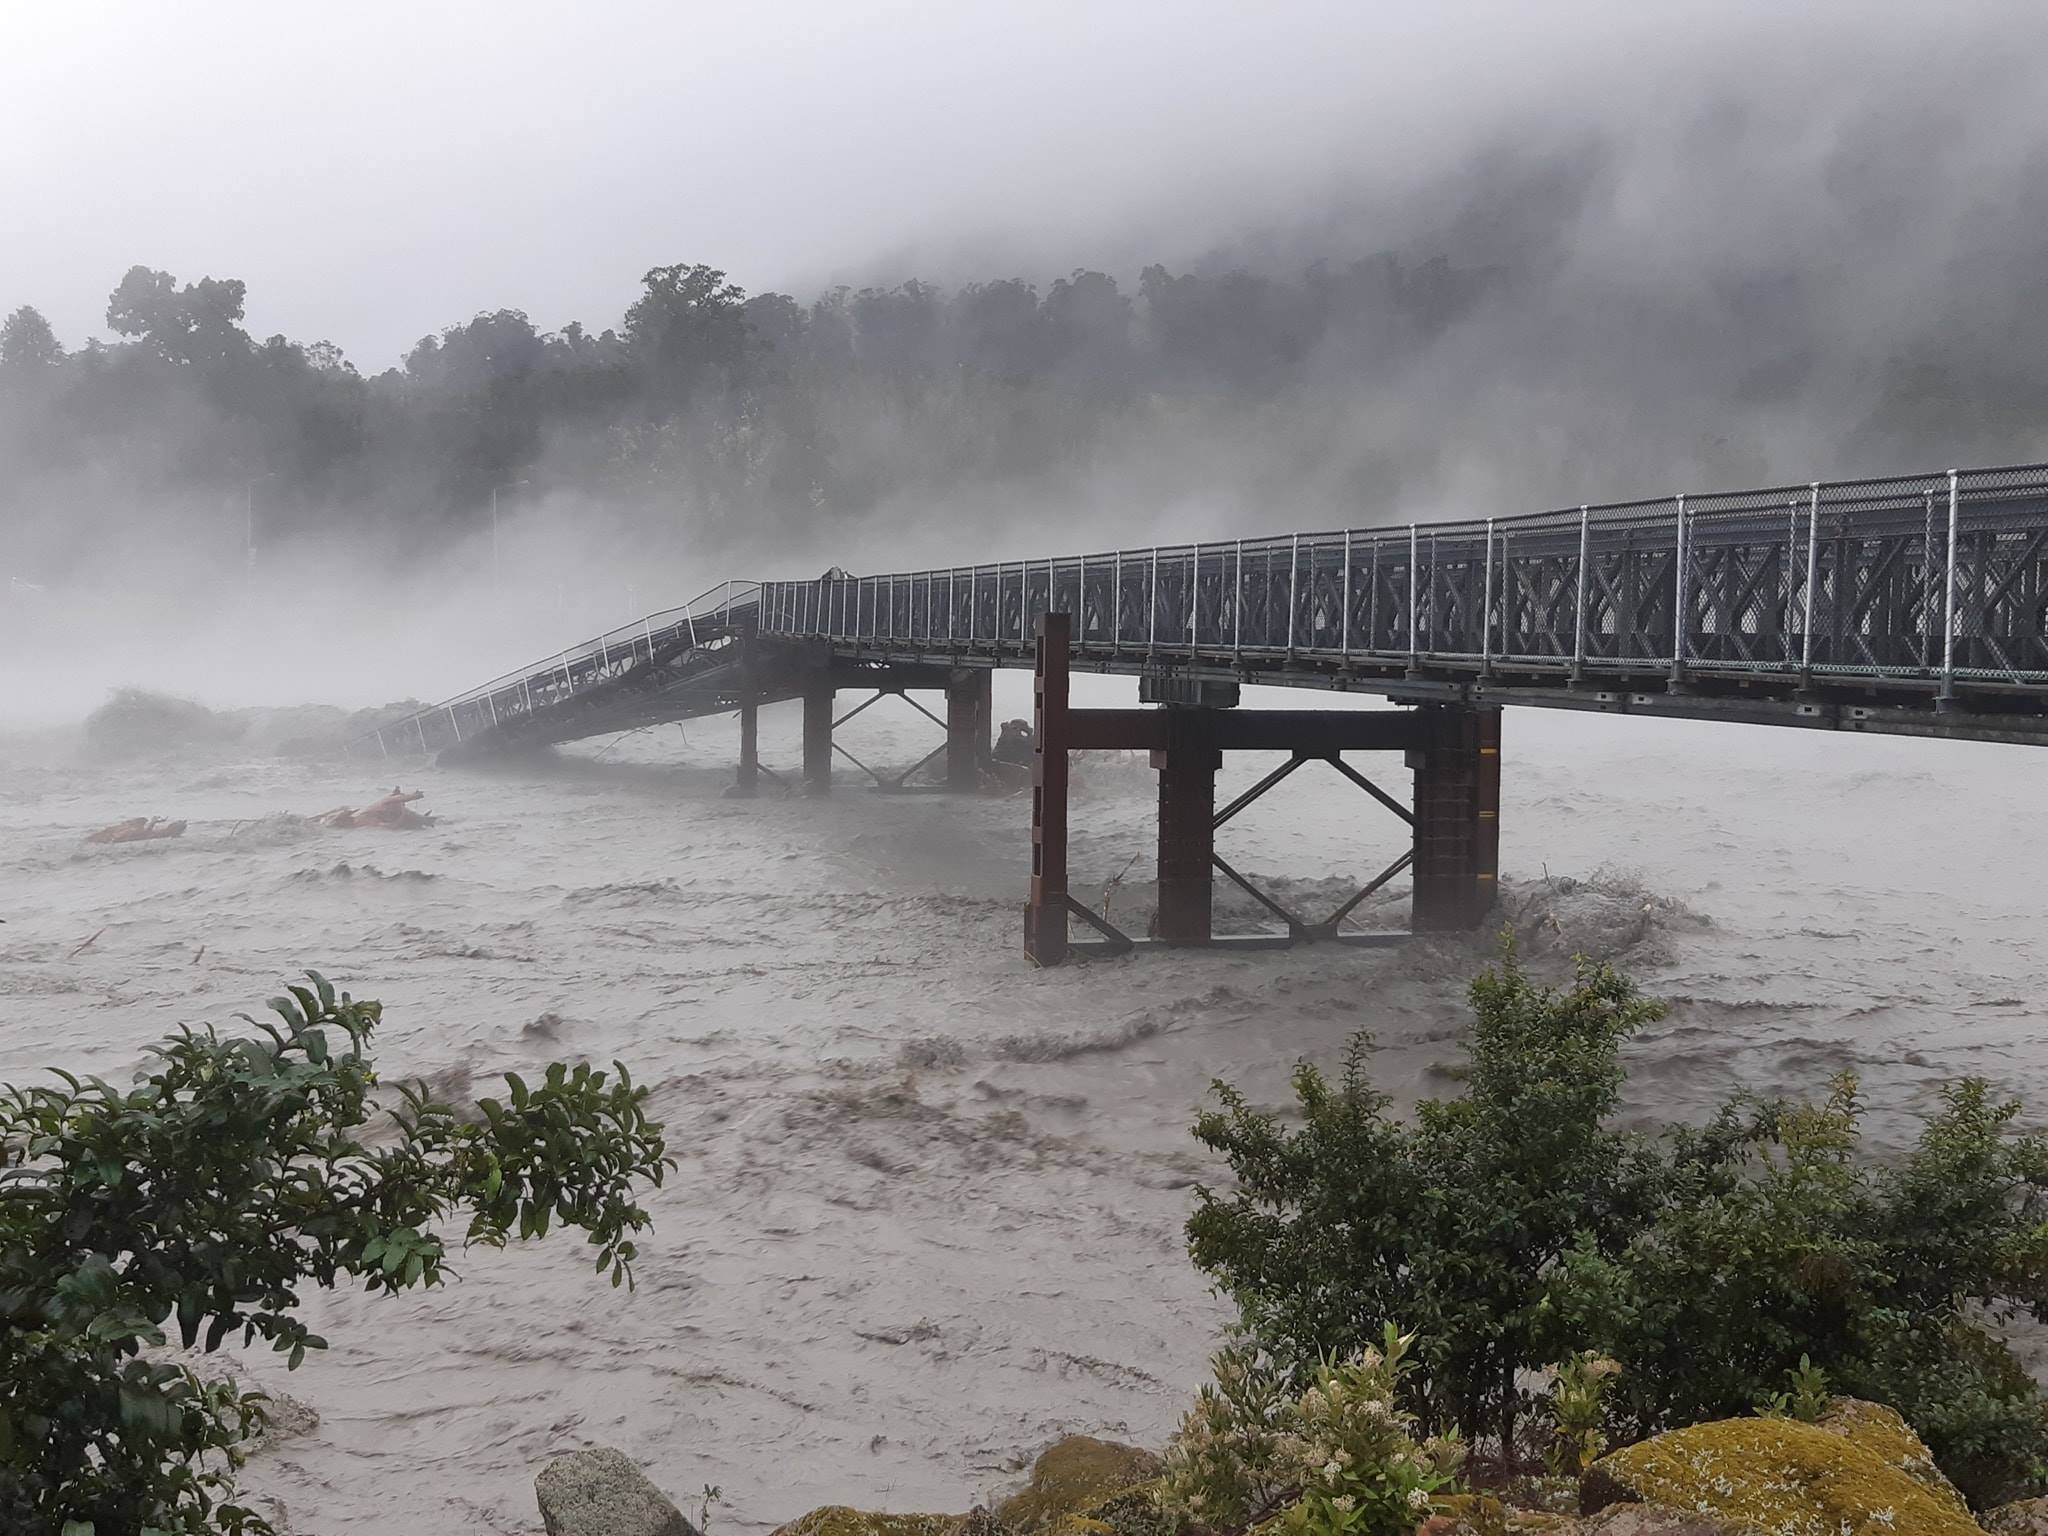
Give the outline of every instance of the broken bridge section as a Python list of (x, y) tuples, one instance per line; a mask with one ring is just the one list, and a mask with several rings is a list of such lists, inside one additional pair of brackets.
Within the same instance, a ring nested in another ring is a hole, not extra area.
[[(1413, 871), (1412, 933), (1464, 930), (1479, 926), (1496, 901), (1499, 840), (1500, 710), (1455, 704), (1368, 711), (1238, 709), (1235, 687), (1149, 688), (1163, 708), (1075, 709), (1070, 702), (1072, 617), (1055, 611), (1037, 621), (1035, 669), (1036, 742), (1032, 815), (1032, 875), (1025, 919), (1025, 953), (1039, 965), (1056, 965), (1075, 955), (1121, 953), (1143, 946), (1272, 948), (1310, 942), (1388, 945), (1408, 935), (1348, 931), (1345, 922), (1363, 901), (1404, 872)], [(1320, 915), (1298, 913), (1227, 862), (1214, 849), (1215, 832), (1295, 772), (1320, 763), (1349, 780), (1377, 809), (1407, 825), (1410, 846), (1333, 911)], [(1152, 932), (1142, 941), (1118, 929), (1070, 894), (1067, 864), (1070, 754), (1088, 750), (1146, 751), (1158, 773), (1158, 903)], [(1218, 936), (1213, 925), (1214, 880), (1221, 873), (1269, 911), (1279, 927), (1265, 934)], [(1288, 759), (1220, 810), (1216, 806), (1215, 774), (1230, 751), (1285, 752)], [(1344, 758), (1346, 753), (1393, 754), (1414, 774), (1411, 807)], [(1076, 919), (1094, 932), (1079, 942), (1071, 934)]]
[[(992, 668), (931, 663), (881, 662), (843, 657), (825, 643), (763, 639), (750, 615), (738, 628), (734, 650), (737, 681), (732, 705), (738, 715), (740, 740), (735, 782), (728, 793), (741, 798), (757, 795), (763, 774), (791, 789), (791, 782), (760, 759), (757, 716), (761, 706), (792, 698), (802, 700), (802, 789), (810, 795), (831, 793), (834, 756), (843, 758), (868, 777), (876, 790), (896, 792), (929, 789), (975, 792), (991, 756)], [(891, 697), (929, 720), (941, 734), (938, 745), (907, 767), (879, 767), (863, 760), (836, 738), (840, 727)], [(918, 690), (942, 695), (943, 716), (911, 697)], [(866, 693), (864, 700), (839, 714), (837, 701), (841, 692)], [(943, 762), (944, 773), (937, 782), (914, 783), (920, 774)]]

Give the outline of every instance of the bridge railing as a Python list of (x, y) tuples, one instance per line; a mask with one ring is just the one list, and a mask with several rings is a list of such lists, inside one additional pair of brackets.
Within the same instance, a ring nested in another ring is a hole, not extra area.
[(349, 755), (391, 756), (395, 753), (433, 753), (582, 694), (662, 655), (728, 642), (735, 623), (757, 608), (759, 583), (734, 580), (714, 586), (682, 606), (655, 613), (412, 714), (366, 732), (350, 743)]
[(1161, 546), (1053, 559), (763, 585), (760, 596), (762, 631), (881, 649), (1019, 654), (1029, 648), (1036, 616), (1053, 609), (1072, 613), (1077, 650), (1109, 659), (1309, 658), (1587, 672), (1798, 672), (2039, 686), (2048, 682), (2048, 466), (2030, 465), (1665, 498), (1484, 519)]

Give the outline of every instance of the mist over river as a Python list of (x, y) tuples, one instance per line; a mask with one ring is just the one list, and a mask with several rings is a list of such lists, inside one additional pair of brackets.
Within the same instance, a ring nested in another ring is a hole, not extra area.
[[(313, 764), (247, 751), (124, 764), (89, 761), (74, 732), (0, 737), (0, 1081), (26, 1081), (47, 1064), (128, 1079), (148, 1041), (183, 1021), (229, 1024), (308, 965), (386, 1006), (379, 1067), (463, 1095), (554, 1058), (624, 1059), (651, 1088), (680, 1167), (653, 1199), (636, 1292), (609, 1289), (570, 1239), (466, 1255), (457, 1284), (401, 1299), (309, 1296), (308, 1320), (333, 1346), (288, 1377), (264, 1356), (250, 1372), (318, 1409), (318, 1428), (258, 1453), (246, 1484), (304, 1533), (536, 1532), (532, 1475), (557, 1450), (615, 1444), (686, 1505), (705, 1483), (725, 1490), (714, 1530), (761, 1530), (821, 1503), (957, 1511), (1014, 1481), (1037, 1448), (1068, 1430), (1161, 1443), (1197, 1384), (1226, 1315), (1182, 1253), (1192, 1184), (1220, 1175), (1187, 1131), (1213, 1077), (1277, 1104), (1295, 1059), (1334, 1061), (1355, 1028), (1378, 1036), (1377, 1071), (1398, 1101), (1455, 1090), (1464, 982), (1488, 954), (1488, 935), (1372, 951), (1150, 955), (1034, 972), (1018, 944), (1028, 861), (1028, 800), (867, 794), (845, 764), (835, 797), (727, 800), (735, 726), (719, 719), (566, 749), (553, 762), (494, 770)], [(1633, 1121), (1703, 1116), (1735, 1090), (1816, 1092), (1843, 1067), (1863, 1074), (1874, 1141), (1892, 1143), (1945, 1077), (1976, 1072), (2048, 1108), (2038, 885), (2048, 857), (2038, 758), (2025, 749), (1510, 711), (1505, 728), (1503, 879), (1539, 964), (1582, 946), (1611, 952), (1672, 1010), (1627, 1048)], [(1399, 851), (1399, 823), (1332, 774), (1310, 769), (1229, 826), (1218, 847), (1312, 903)], [(1113, 915), (1141, 926), (1152, 851), (1153, 781), (1141, 764), (1087, 764), (1075, 806), (1074, 885), (1094, 891), (1129, 867)], [(315, 829), (262, 818), (367, 803), (396, 782), (425, 790), (436, 824), (412, 833)], [(868, 762), (909, 763), (934, 744), (928, 724), (893, 702), (864, 714), (843, 739)], [(111, 848), (81, 843), (88, 830), (138, 814), (188, 819), (182, 839)], [(795, 705), (764, 714), (763, 757), (786, 770), (798, 759)], [(1026, 678), (998, 679), (997, 717), (1025, 713)], [(1405, 799), (1408, 779), (1393, 758), (1361, 762)], [(1269, 766), (1248, 757), (1226, 764), (1224, 793)], [(1367, 906), (1366, 923), (1399, 921), (1393, 901)]]

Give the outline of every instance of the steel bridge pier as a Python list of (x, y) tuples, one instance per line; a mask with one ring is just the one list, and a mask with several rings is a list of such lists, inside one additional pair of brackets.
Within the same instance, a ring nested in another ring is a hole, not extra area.
[[(834, 757), (844, 757), (872, 779), (877, 790), (941, 789), (967, 793), (979, 790), (982, 767), (991, 754), (992, 668), (904, 663), (875, 666), (851, 664), (816, 647), (763, 642), (747, 627), (738, 633), (736, 700), (741, 728), (735, 783), (727, 793), (741, 798), (755, 794), (761, 773), (781, 778), (759, 760), (757, 716), (759, 704), (792, 697), (801, 701), (801, 782), (804, 793), (818, 797), (831, 793)], [(835, 739), (837, 729), (881, 700), (898, 696), (944, 731), (941, 744), (907, 768), (890, 774), (868, 764)], [(912, 691), (938, 692), (944, 700), (943, 718), (909, 697)], [(837, 713), (840, 692), (864, 692), (869, 696), (843, 714)], [(922, 771), (942, 763), (944, 773), (938, 784), (910, 783)]]
[[(1236, 688), (1148, 681), (1144, 696), (1164, 709), (1076, 710), (1069, 702), (1071, 616), (1055, 612), (1038, 619), (1035, 674), (1037, 742), (1034, 764), (1031, 888), (1025, 915), (1025, 951), (1036, 964), (1050, 967), (1079, 954), (1125, 952), (1145, 944), (1167, 947), (1279, 947), (1314, 941), (1366, 944), (1394, 943), (1405, 935), (1345, 930), (1345, 922), (1360, 903), (1405, 870), (1413, 871), (1411, 933), (1469, 930), (1482, 923), (1497, 901), (1500, 709), (1436, 704), (1386, 711), (1283, 711), (1238, 709)], [(1298, 914), (1224, 860), (1215, 850), (1215, 832), (1290, 775), (1310, 763), (1324, 763), (1408, 826), (1409, 847), (1331, 913), (1318, 919)], [(1071, 895), (1067, 881), (1069, 755), (1088, 749), (1146, 750), (1158, 774), (1157, 903), (1152, 932), (1135, 940)], [(1213, 931), (1214, 881), (1218, 872), (1245, 891), (1284, 926), (1271, 935), (1219, 936)], [(1288, 759), (1219, 811), (1214, 781), (1225, 751), (1283, 751)], [(1344, 759), (1344, 752), (1397, 752), (1414, 775), (1411, 810)], [(1077, 943), (1070, 932), (1075, 918), (1094, 930), (1094, 937)]]

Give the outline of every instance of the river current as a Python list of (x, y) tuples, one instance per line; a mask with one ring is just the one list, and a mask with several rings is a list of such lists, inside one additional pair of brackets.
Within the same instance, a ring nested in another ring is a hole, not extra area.
[[(1489, 955), (1485, 935), (1376, 951), (1147, 955), (1034, 972), (1018, 945), (1029, 854), (1026, 799), (867, 794), (848, 765), (833, 798), (727, 799), (734, 725), (710, 721), (580, 745), (549, 763), (493, 771), (305, 762), (235, 745), (207, 754), (97, 762), (64, 730), (0, 737), (0, 1081), (25, 1081), (49, 1064), (126, 1079), (147, 1042), (183, 1021), (228, 1024), (306, 966), (386, 1005), (379, 1068), (462, 1095), (555, 1058), (624, 1059), (651, 1088), (680, 1167), (658, 1193), (634, 1291), (608, 1289), (573, 1239), (465, 1255), (457, 1284), (395, 1299), (321, 1295), (306, 1310), (333, 1346), (288, 1377), (266, 1356), (242, 1368), (314, 1408), (319, 1424), (258, 1454), (246, 1483), (302, 1533), (536, 1532), (532, 1474), (557, 1450), (615, 1444), (685, 1503), (715, 1484), (714, 1530), (762, 1530), (820, 1503), (955, 1511), (1004, 1488), (1050, 1438), (1073, 1430), (1161, 1443), (1202, 1375), (1226, 1314), (1183, 1255), (1193, 1184), (1220, 1176), (1187, 1131), (1214, 1077), (1280, 1105), (1297, 1058), (1334, 1062), (1357, 1028), (1378, 1038), (1375, 1073), (1400, 1103), (1455, 1088), (1465, 980)], [(1946, 1077), (1975, 1072), (2048, 1107), (2044, 960), (2032, 890), (2048, 860), (2036, 756), (2007, 748), (1510, 711), (1505, 734), (1503, 867), (1508, 903), (1540, 965), (1580, 947), (1620, 959), (1671, 1011), (1628, 1047), (1631, 1122), (1702, 1117), (1733, 1091), (1817, 1093), (1842, 1068), (1862, 1074), (1875, 1144), (1895, 1147)], [(1309, 769), (1225, 831), (1227, 856), (1313, 903), (1398, 852), (1400, 825), (1336, 776)], [(1086, 763), (1074, 812), (1076, 888), (1116, 885), (1112, 915), (1141, 923), (1152, 838), (1152, 778), (1141, 763)], [(396, 782), (425, 790), (435, 825), (413, 832), (316, 830), (278, 816), (368, 802)], [(905, 764), (932, 746), (929, 725), (891, 702), (862, 716), (859, 756)], [(139, 814), (187, 819), (181, 839), (109, 848), (81, 843), (89, 829)], [(765, 717), (764, 754), (786, 771), (798, 758), (793, 705)], [(1002, 678), (998, 714), (1024, 713), (1024, 679)], [(1250, 758), (1228, 765), (1225, 790), (1264, 771)], [(1399, 921), (1393, 900), (1363, 910), (1369, 925)], [(1407, 793), (1394, 759), (1363, 765)]]

